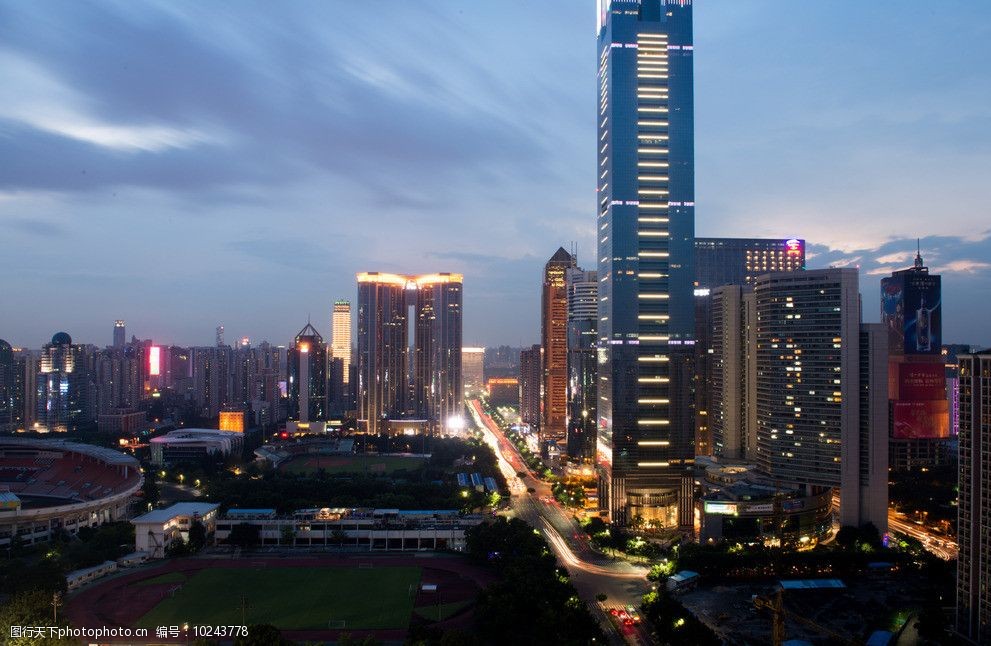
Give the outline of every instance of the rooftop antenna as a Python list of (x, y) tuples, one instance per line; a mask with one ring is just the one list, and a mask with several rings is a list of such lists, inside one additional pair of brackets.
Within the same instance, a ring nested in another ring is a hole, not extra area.
[(924, 266), (924, 262), (921, 256), (921, 239), (917, 237), (917, 254), (915, 258), (914, 265), (915, 269), (922, 269)]

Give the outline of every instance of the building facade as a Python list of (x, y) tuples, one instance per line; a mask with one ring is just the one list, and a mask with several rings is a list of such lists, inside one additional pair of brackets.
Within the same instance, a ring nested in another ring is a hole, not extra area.
[(600, 466), (613, 522), (624, 524), (638, 517), (648, 524), (692, 526), (691, 490), (680, 485), (694, 458), (694, 424), (691, 395), (694, 353), (694, 141), (692, 8), (690, 0), (600, 0), (598, 20), (598, 196), (597, 211), (599, 293), (598, 448)]
[(839, 491), (841, 524), (858, 527), (870, 521), (883, 533), (887, 527), (887, 473), (886, 338), (879, 325), (861, 325), (857, 269), (830, 269), (768, 274), (758, 277), (754, 291), (757, 326), (755, 334), (756, 390), (756, 461), (760, 472), (786, 483), (804, 486), (812, 496), (829, 487)]
[(520, 417), (522, 422), (533, 427), (539, 427), (541, 420), (541, 399), (542, 377), (541, 345), (534, 345), (529, 348), (525, 348), (520, 352), (519, 385), (519, 395)]
[[(461, 274), (441, 273), (416, 276), (368, 272), (358, 274), (358, 393), (359, 423), (369, 434), (388, 432), (387, 419), (424, 419), (432, 431), (440, 431), (463, 421), (462, 338), (462, 302), (463, 278)], [(412, 349), (409, 343), (409, 321), (413, 319), (414, 335)]]
[(714, 389), (713, 314), (712, 292), (718, 287), (729, 285), (743, 286), (751, 290), (758, 275), (776, 271), (797, 271), (805, 269), (805, 241), (799, 239), (723, 238), (696, 238), (694, 242), (695, 266), (695, 304), (696, 318), (695, 389), (696, 451), (698, 455), (715, 455), (717, 448), (714, 437), (714, 398), (718, 396)]
[(567, 270), (566, 277), (568, 302), (567, 351), (568, 385), (567, 396), (567, 452), (570, 459), (580, 462), (591, 464), (595, 462), (596, 454), (597, 387), (597, 320), (598, 316), (597, 273), (576, 268)]
[(756, 431), (756, 364), (752, 334), (756, 332), (756, 303), (752, 290), (739, 285), (725, 285), (712, 290), (710, 299), (711, 335), (709, 358), (711, 368), (708, 383), (701, 385), (709, 391), (708, 425), (711, 430), (712, 454), (722, 458), (742, 460), (755, 455)]
[(991, 464), (991, 353), (959, 355), (960, 397), (958, 535), (956, 629), (960, 635), (976, 644), (986, 644), (991, 638), (991, 591), (988, 586), (991, 574)]
[(542, 391), (543, 399), (540, 441), (553, 441), (563, 445), (567, 430), (568, 340), (567, 335), (568, 313), (568, 293), (565, 274), (575, 266), (575, 257), (560, 247), (545, 265), (543, 275), (541, 323), (541, 345), (543, 349), (542, 377), (543, 381)]
[(950, 436), (950, 414), (946, 388), (946, 372), (941, 342), (941, 276), (929, 273), (919, 252), (912, 268), (895, 272), (881, 281), (881, 319), (889, 335), (889, 461), (893, 469), (904, 470), (933, 467), (950, 461), (950, 452), (947, 447)]
[(54, 334), (50, 343), (45, 345), (42, 351), (37, 380), (37, 401), (36, 420), (38, 428), (50, 432), (68, 432), (96, 420), (91, 398), (93, 391), (86, 352), (82, 346), (73, 344), (70, 336), (64, 332)]
[(343, 381), (345, 385), (349, 384), (349, 372), (348, 368), (352, 362), (352, 329), (351, 306), (350, 302), (346, 300), (336, 300), (333, 306), (332, 319), (331, 352), (331, 357), (342, 360), (343, 370)]
[(478, 397), (485, 389), (484, 364), (485, 347), (462, 347), (462, 366), (465, 397)]
[(322, 337), (311, 324), (307, 323), (295, 337), (287, 353), (288, 369), (289, 419), (303, 424), (326, 420), (327, 404), (327, 366), (326, 347)]

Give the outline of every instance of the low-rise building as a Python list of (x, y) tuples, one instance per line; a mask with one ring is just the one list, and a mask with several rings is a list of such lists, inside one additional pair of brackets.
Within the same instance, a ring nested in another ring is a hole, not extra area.
[(135, 550), (148, 553), (150, 558), (164, 558), (170, 546), (177, 540), (188, 541), (190, 526), (197, 521), (203, 523), (208, 539), (216, 531), (216, 525), (218, 504), (210, 503), (182, 502), (163, 509), (157, 509), (135, 518), (131, 521), (135, 528)]
[(244, 433), (212, 429), (196, 429), (190, 428), (171, 431), (164, 435), (150, 439), (152, 464), (158, 465), (187, 460), (194, 460), (213, 455), (239, 455), (243, 446)]
[(278, 517), (273, 509), (230, 509), (216, 523), (215, 544), (226, 544), (234, 525), (246, 524), (258, 526), (260, 544), (264, 546), (322, 547), (367, 551), (386, 551), (465, 550), (465, 530), (484, 522), (482, 515), (467, 515), (455, 510), (414, 510), (322, 508), (299, 510), (290, 516)]

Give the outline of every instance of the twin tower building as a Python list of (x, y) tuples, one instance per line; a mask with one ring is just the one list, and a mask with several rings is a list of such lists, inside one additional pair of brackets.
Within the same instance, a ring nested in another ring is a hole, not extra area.
[[(333, 339), (327, 345), (316, 330), (309, 324), (297, 335), (289, 352), (289, 373), (290, 416), (295, 418), (296, 426), (326, 420), (335, 396), (325, 396), (326, 383), (341, 389), (356, 406), (360, 431), (375, 434), (434, 433), (460, 429), (463, 422), (462, 352), (462, 304), (463, 278), (461, 274), (445, 273), (414, 275), (368, 272), (357, 274), (358, 295), (357, 346), (354, 355), (351, 340), (351, 305), (343, 300), (335, 303), (332, 319)], [(330, 359), (325, 354), (329, 345)]]

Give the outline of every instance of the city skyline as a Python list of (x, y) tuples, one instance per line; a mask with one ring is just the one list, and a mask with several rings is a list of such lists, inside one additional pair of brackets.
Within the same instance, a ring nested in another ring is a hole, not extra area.
[[(0, 80), (14, 90), (0, 111), (0, 128), (9, 143), (0, 153), (0, 164), (12, 170), (0, 178), (0, 231), (16, 244), (0, 261), (2, 272), (23, 277), (9, 284), (2, 336), (17, 346), (40, 348), (55, 330), (103, 346), (109, 319), (125, 319), (129, 333), (164, 344), (211, 345), (215, 325), (223, 321), (232, 335), (288, 344), (305, 314), (323, 322), (335, 298), (354, 299), (351, 276), (365, 266), (412, 273), (440, 262), (465, 276), (465, 339), (483, 346), (535, 342), (540, 297), (530, 288), (550, 250), (578, 242), (580, 263), (592, 256), (593, 116), (586, 108), (596, 99), (586, 80), (595, 70), (593, 3), (552, 3), (528, 9), (528, 20), (494, 7), (436, 2), (390, 10), (376, 29), (397, 40), (394, 47), (377, 49), (358, 8), (293, 5), (269, 17), (263, 9), (231, 17), (224, 8), (175, 3), (133, 11), (119, 4), (51, 12), (27, 4), (0, 7)], [(697, 6), (696, 82), (697, 235), (801, 237), (808, 241), (809, 268), (859, 263), (862, 294), (872, 295), (879, 277), (911, 264), (916, 236), (933, 271), (946, 276), (946, 340), (989, 345), (991, 336), (978, 322), (991, 313), (991, 249), (982, 181), (990, 162), (977, 152), (988, 137), (987, 39), (991, 10), (960, 3), (901, 7), (897, 14), (855, 2), (796, 8), (783, 2), (756, 2), (734, 7)], [(465, 56), (453, 62), (445, 48), (402, 33), (409, 22), (430, 25)], [(371, 214), (396, 233), (383, 241), (367, 234), (366, 217), (344, 218), (349, 211)], [(405, 115), (420, 128), (378, 130), (392, 113)], [(761, 82), (735, 72), (736, 61), (745, 58)], [(922, 40), (943, 54), (937, 61), (915, 45)], [(384, 107), (359, 114), (352, 108), (375, 100)], [(457, 143), (467, 136), (480, 142), (471, 152)], [(831, 180), (830, 191), (818, 190), (825, 167)], [(267, 291), (265, 309), (247, 294)], [(439, 181), (449, 184), (442, 200), (432, 191)], [(383, 186), (378, 169), (387, 169), (394, 182)], [(134, 63), (127, 69), (113, 63), (122, 54)], [(293, 109), (269, 97), (292, 96)], [(526, 52), (513, 45), (519, 38), (533, 44)], [(851, 26), (844, 4), (860, 18)]]

